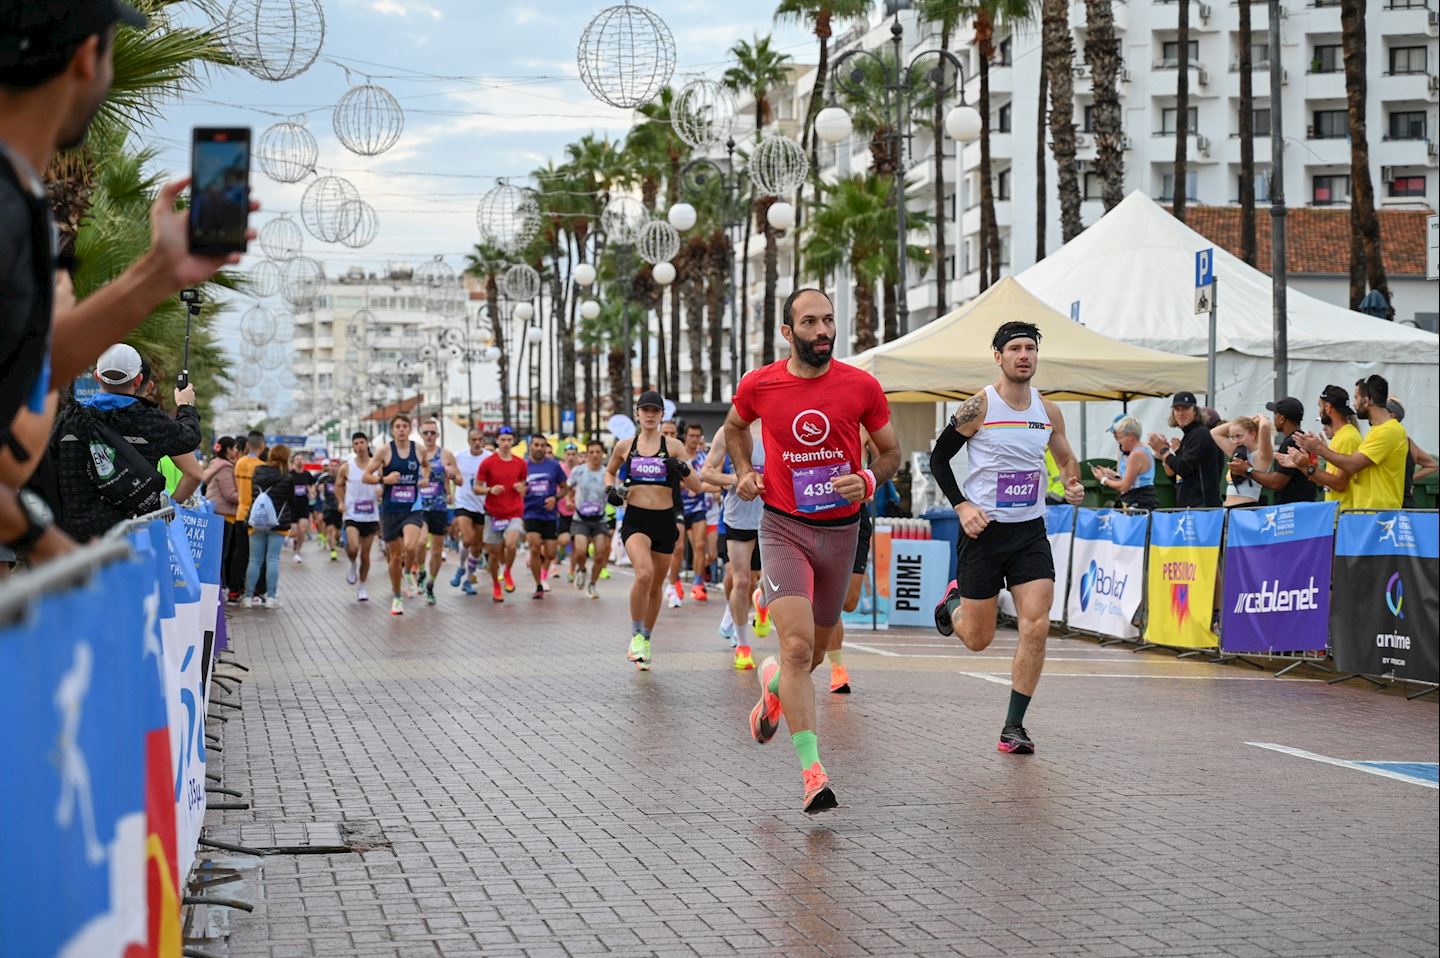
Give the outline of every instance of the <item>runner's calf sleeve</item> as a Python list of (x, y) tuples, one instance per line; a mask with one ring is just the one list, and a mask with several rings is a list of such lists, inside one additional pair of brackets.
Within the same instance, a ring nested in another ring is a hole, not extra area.
[(965, 500), (951, 465), (951, 460), (958, 453), (969, 438), (955, 430), (954, 425), (947, 425), (938, 436), (930, 458), (930, 466), (933, 476), (953, 508)]
[(1031, 696), (1025, 695), (1012, 689), (1005, 723), (1006, 727), (1022, 725), (1026, 711), (1031, 700)]

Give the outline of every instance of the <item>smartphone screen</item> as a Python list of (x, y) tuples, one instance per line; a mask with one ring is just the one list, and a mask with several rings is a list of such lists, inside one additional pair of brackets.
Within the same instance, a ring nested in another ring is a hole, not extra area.
[(189, 243), (192, 253), (219, 254), (245, 251), (250, 197), (250, 153), (251, 131), (247, 128), (195, 128), (192, 139), (191, 200), (189, 211)]

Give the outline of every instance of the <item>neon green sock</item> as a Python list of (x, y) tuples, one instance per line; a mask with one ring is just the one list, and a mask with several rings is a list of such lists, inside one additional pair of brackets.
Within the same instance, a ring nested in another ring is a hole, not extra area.
[(818, 740), (815, 731), (801, 731), (793, 733), (791, 737), (792, 743), (803, 770), (807, 770), (820, 762), (818, 750)]
[(780, 684), (780, 678), (781, 670), (777, 668), (767, 685), (767, 689), (770, 693), (778, 695)]
[(827, 652), (827, 658), (832, 665), (842, 665), (842, 649), (837, 649)]

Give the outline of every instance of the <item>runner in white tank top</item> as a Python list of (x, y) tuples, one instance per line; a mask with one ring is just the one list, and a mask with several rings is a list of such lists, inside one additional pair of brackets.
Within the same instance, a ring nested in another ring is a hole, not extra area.
[(340, 471), (336, 493), (343, 506), (343, 523), (346, 541), (345, 545), (350, 564), (347, 574), (347, 582), (357, 586), (357, 601), (368, 601), (366, 585), (370, 568), (370, 552), (378, 529), (379, 507), (376, 487), (364, 484), (362, 478), (371, 457), (368, 438), (362, 431), (352, 435), (352, 454)]
[(477, 570), (483, 560), (484, 499), (474, 490), (480, 463), (493, 454), (484, 448), (483, 433), (477, 429), (471, 429), (468, 434), (468, 449), (453, 455), (460, 476), (455, 485), (454, 499), (456, 519), (464, 552), (464, 556), (451, 580), (452, 587), (463, 587), (465, 594), (474, 596)]
[[(1078, 506), (1084, 494), (1060, 409), (1030, 384), (1039, 365), (1040, 328), (1028, 323), (1010, 322), (999, 327), (991, 344), (1001, 375), (997, 383), (963, 403), (936, 442), (931, 459), (932, 472), (958, 514), (962, 529), (956, 580), (934, 614), (938, 631), (947, 636), (958, 631), (967, 648), (978, 652), (990, 646), (995, 634), (998, 592), (1008, 587), (1017, 606), (1020, 640), (1013, 660), (1010, 705), (997, 748), (1006, 753), (1031, 754), (1035, 748), (1022, 723), (1043, 667), (1055, 573), (1045, 525), (1046, 449), (1052, 452), (1066, 484), (1065, 501)], [(950, 462), (968, 441), (969, 470), (961, 491)]]

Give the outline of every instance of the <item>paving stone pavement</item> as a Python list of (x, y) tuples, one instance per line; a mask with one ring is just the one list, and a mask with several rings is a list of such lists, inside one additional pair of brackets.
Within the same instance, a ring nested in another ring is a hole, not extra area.
[(993, 955), (1200, 956), (1437, 955), (1440, 863), (1436, 790), (1247, 746), (1271, 741), (1343, 759), (1436, 761), (1439, 729), (1435, 702), (1188, 661), (1052, 638), (1049, 667), (1026, 720), (1039, 748), (1030, 758), (996, 753), (1013, 632), (977, 656), (930, 632), (851, 633), (846, 657), (855, 694), (828, 695), (823, 665), (816, 677), (821, 748), (842, 806), (814, 819), (801, 813), (798, 765), (784, 733), (762, 748), (749, 739), (745, 718), (758, 693), (754, 673), (736, 673), (717, 631), (719, 601), (663, 611), (654, 639), (655, 671), (642, 675), (625, 661), (628, 575), (618, 573), (591, 602), (561, 584), (542, 602), (517, 591), (501, 606), (442, 587), (437, 608), (413, 600), (402, 619), (389, 616), (378, 566), (368, 606), (355, 603), (338, 564), (311, 553), (307, 564), (282, 569), (283, 610), (232, 610), (229, 637), (249, 673), (212, 765), (253, 807), (208, 813), (208, 835), (280, 844), (341, 839), (360, 850), (345, 854), (267, 856), (242, 888), (257, 909), (235, 919), (226, 949), (233, 958), (410, 958), (476, 955)]

